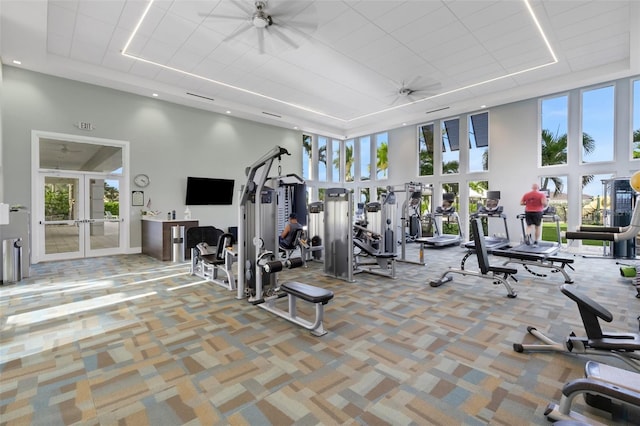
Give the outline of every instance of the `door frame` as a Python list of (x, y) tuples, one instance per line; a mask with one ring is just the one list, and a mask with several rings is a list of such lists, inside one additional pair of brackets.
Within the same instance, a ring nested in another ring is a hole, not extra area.
[[(53, 175), (57, 174), (64, 175), (84, 175), (83, 179), (88, 179), (92, 177), (119, 178), (121, 182), (119, 203), (121, 220), (120, 225), (120, 246), (118, 250), (100, 251), (89, 251), (86, 257), (116, 254), (124, 254), (129, 252), (130, 240), (130, 206), (129, 163), (129, 142), (125, 141), (43, 131), (37, 130), (31, 130), (31, 203), (32, 207), (31, 222), (31, 253), (32, 263), (36, 264), (47, 259), (43, 259), (44, 247), (44, 241), (43, 234), (40, 229), (40, 223), (44, 221), (44, 217), (40, 217), (44, 211), (43, 198), (41, 193), (42, 175), (47, 174)], [(40, 151), (39, 147), (41, 139), (52, 139), (71, 142), (121, 147), (123, 156), (122, 174), (111, 174), (66, 170), (40, 169)], [(79, 257), (85, 257), (85, 253), (81, 253)]]

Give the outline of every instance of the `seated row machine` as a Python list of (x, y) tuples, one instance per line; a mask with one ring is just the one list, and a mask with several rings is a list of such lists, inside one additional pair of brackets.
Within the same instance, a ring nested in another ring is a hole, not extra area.
[[(234, 275), (232, 271), (232, 265), (237, 255), (232, 249), (233, 241), (233, 235), (225, 232), (212, 226), (204, 226), (200, 227), (193, 227), (187, 230), (187, 244), (191, 249), (191, 255), (190, 274), (198, 276), (232, 291), (236, 290), (236, 284)], [(223, 273), (225, 277), (219, 277), (219, 272)]]

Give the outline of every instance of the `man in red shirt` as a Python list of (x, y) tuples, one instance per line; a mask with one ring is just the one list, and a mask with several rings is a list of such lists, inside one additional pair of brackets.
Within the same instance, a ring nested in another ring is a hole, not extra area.
[(535, 183), (531, 186), (531, 190), (523, 195), (520, 204), (525, 206), (525, 219), (527, 226), (526, 244), (531, 244), (532, 235), (535, 235), (534, 245), (538, 243), (541, 239), (542, 227), (541, 227), (543, 212), (548, 204), (548, 200), (545, 194), (539, 190), (539, 185)]

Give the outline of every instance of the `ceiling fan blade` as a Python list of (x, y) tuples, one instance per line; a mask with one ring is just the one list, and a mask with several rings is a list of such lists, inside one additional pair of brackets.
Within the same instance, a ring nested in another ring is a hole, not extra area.
[(404, 84), (404, 80), (403, 82), (403, 86), (405, 87), (412, 88), (416, 83), (422, 79), (422, 78), (419, 74), (412, 79)]
[(203, 17), (210, 18), (220, 19), (239, 20), (246, 20), (249, 19), (245, 16), (241, 16), (223, 15), (215, 14), (199, 13), (198, 15)]
[(236, 0), (230, 0), (228, 1), (237, 7), (237, 8), (241, 10), (248, 16), (252, 16), (254, 12), (254, 9), (250, 8), (246, 4)]
[(278, 19), (283, 20), (283, 18), (288, 21), (292, 18), (297, 16), (304, 11), (315, 13), (315, 7), (312, 2), (306, 1), (283, 1), (277, 3), (272, 7), (268, 5), (268, 13), (273, 16), (277, 17)]
[(223, 41), (228, 41), (232, 39), (254, 27), (251, 23), (247, 22), (245, 25), (241, 26), (233, 32), (223, 39)]
[(264, 28), (257, 28), (258, 42), (258, 49), (260, 54), (264, 54), (264, 31), (266, 31), (266, 27)]
[[(300, 46), (296, 43), (279, 29), (276, 27), (272, 25), (268, 32), (276, 36), (295, 49), (296, 49)], [(267, 29), (266, 27), (265, 30)]]
[(390, 104), (390, 106), (394, 106), (397, 103), (403, 98), (405, 97), (399, 95), (394, 98), (394, 99)]
[(442, 83), (434, 83), (418, 88), (415, 89), (414, 92), (423, 92), (427, 94), (434, 94), (438, 92), (442, 87)]

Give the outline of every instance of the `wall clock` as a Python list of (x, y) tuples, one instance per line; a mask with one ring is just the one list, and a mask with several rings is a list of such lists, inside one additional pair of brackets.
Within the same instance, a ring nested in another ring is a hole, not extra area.
[(134, 178), (134, 184), (139, 187), (145, 187), (149, 185), (150, 181), (148, 175), (144, 174), (137, 174)]

